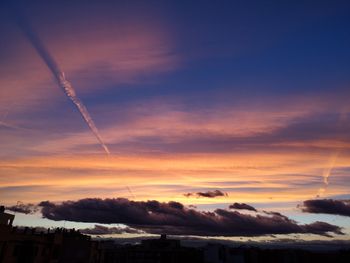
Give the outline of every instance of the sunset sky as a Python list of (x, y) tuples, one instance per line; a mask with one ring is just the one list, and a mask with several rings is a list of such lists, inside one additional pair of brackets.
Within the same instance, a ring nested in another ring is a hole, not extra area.
[[(261, 240), (280, 233), (283, 238), (310, 240), (350, 239), (350, 201), (350, 174), (350, 2), (344, 1), (193, 1), (26, 1), (2, 2), (0, 8), (0, 202), (7, 206), (34, 204), (49, 201), (43, 209), (32, 214), (17, 213), (15, 224), (23, 226), (60, 226), (73, 227), (88, 228), (98, 224), (108, 226), (130, 226), (148, 233), (157, 233), (152, 226), (161, 224), (151, 215), (156, 213), (146, 201), (156, 200), (168, 208), (175, 209), (174, 202), (184, 204), (184, 214), (195, 211), (209, 217), (205, 211), (212, 211), (221, 220), (226, 210), (237, 216), (251, 219), (275, 217), (284, 220), (277, 212), (286, 216), (298, 226), (311, 224), (318, 221), (342, 228), (342, 234), (330, 231), (320, 236), (313, 230), (279, 232), (271, 229), (251, 232), (250, 239)], [(126, 200), (131, 204), (150, 209), (147, 226), (132, 220), (98, 221), (73, 220), (74, 208), (69, 207), (69, 215), (62, 212), (70, 199), (75, 207), (88, 198), (104, 202)], [(59, 86), (52, 73), (19, 23), (18, 19), (24, 19), (57, 63), (87, 109), (110, 153), (105, 152), (76, 107)], [(342, 212), (312, 210), (304, 200), (324, 200), (341, 201)], [(257, 210), (234, 210), (227, 208), (234, 203), (248, 204)], [(203, 236), (202, 232), (185, 230), (181, 233)], [(241, 237), (242, 233), (236, 230), (231, 237)], [(63, 210), (45, 211), (55, 206)], [(222, 236), (218, 231), (213, 236)]]

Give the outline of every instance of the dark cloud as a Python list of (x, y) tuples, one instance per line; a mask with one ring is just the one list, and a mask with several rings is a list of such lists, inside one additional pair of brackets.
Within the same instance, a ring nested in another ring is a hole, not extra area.
[[(340, 228), (334, 225), (329, 224), (329, 223), (318, 221), (315, 222), (307, 225), (306, 226), (307, 232), (315, 234), (322, 235), (329, 237), (333, 237), (331, 235), (326, 233), (327, 232), (332, 232), (338, 234), (345, 234), (341, 232)], [(336, 229), (337, 228), (339, 229)]]
[(350, 200), (343, 200), (325, 199), (319, 200), (315, 199), (317, 200), (307, 200), (303, 202), (303, 206), (301, 206), (301, 208), (303, 212), (312, 213), (317, 213), (332, 214), (336, 215), (349, 216), (350, 218)]
[(289, 218), (285, 216), (278, 212), (270, 211), (263, 211), (264, 213), (270, 215), (274, 216), (283, 217), (287, 220)]
[(108, 227), (101, 225), (96, 225), (92, 228), (90, 228), (80, 229), (79, 231), (84, 234), (93, 235), (99, 235), (118, 234), (122, 234), (126, 233), (131, 234), (140, 234), (144, 233), (143, 231), (136, 229), (135, 229), (128, 227)]
[(239, 209), (243, 210), (258, 211), (253, 207), (244, 203), (235, 203), (229, 206), (230, 209)]
[(213, 198), (221, 196), (228, 196), (228, 194), (223, 192), (219, 190), (215, 190), (213, 191), (202, 192), (192, 193), (185, 193), (184, 196), (188, 197), (195, 196), (199, 198), (200, 197)]
[(17, 212), (19, 213), (28, 214), (32, 214), (38, 211), (38, 207), (36, 205), (32, 204), (27, 204), (21, 203), (14, 206), (7, 206), (6, 209), (7, 210), (17, 213)]
[(147, 201), (131, 201), (125, 198), (107, 199), (90, 198), (76, 201), (67, 201), (60, 204), (55, 204), (48, 201), (41, 203), (43, 217), (53, 220), (66, 220), (80, 222), (89, 222), (105, 224), (118, 223), (126, 224), (130, 227), (142, 230), (146, 232), (155, 234), (164, 233), (175, 235), (219, 236), (253, 236), (273, 234), (310, 233), (322, 235), (329, 235), (329, 233), (342, 234), (340, 227), (326, 223), (320, 222), (304, 225), (300, 225), (288, 218), (277, 213), (265, 216), (261, 215), (254, 215), (242, 214), (237, 211), (230, 211), (222, 209), (217, 209), (213, 212), (201, 211), (184, 207), (181, 203), (175, 202), (161, 203), (155, 200)]
[(43, 232), (44, 233), (49, 232), (47, 231), (51, 230), (50, 228), (46, 228), (41, 226), (32, 227), (24, 226), (16, 226), (16, 228), (20, 231), (27, 231), (29, 230), (30, 232), (39, 233)]

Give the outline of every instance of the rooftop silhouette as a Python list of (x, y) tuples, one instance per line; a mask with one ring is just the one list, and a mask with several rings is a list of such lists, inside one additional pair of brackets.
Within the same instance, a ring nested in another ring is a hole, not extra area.
[(46, 262), (69, 263), (163, 263), (229, 263), (288, 262), (292, 263), (329, 262), (345, 263), (350, 262), (350, 250), (326, 251), (312, 251), (297, 249), (263, 249), (255, 247), (245, 246), (235, 247), (214, 243), (209, 243), (200, 247), (190, 247), (182, 245), (181, 240), (168, 238), (166, 234), (162, 234), (159, 238), (142, 240), (140, 244), (127, 244), (123, 245), (117, 244), (112, 241), (92, 240), (90, 236), (82, 234), (77, 230), (73, 229), (57, 228), (53, 230), (48, 229), (44, 231), (33, 228), (21, 228), (13, 226), (14, 215), (5, 212), (5, 208), (1, 205), (0, 210), (0, 263), (42, 263)]

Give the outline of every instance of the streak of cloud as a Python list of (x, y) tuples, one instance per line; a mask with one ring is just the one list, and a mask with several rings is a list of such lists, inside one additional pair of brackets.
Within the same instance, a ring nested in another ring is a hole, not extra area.
[(15, 129), (22, 129), (21, 127), (14, 125), (11, 124), (3, 121), (0, 121), (0, 126), (2, 126), (6, 128)]
[(19, 126), (15, 125), (12, 124), (7, 122), (6, 119), (9, 113), (9, 110), (6, 110), (3, 114), (1, 119), (0, 122), (0, 126), (2, 126), (6, 128), (15, 129), (24, 129), (20, 127)]
[(81, 100), (77, 96), (75, 90), (71, 84), (66, 78), (64, 72), (60, 68), (54, 58), (46, 47), (30, 24), (29, 20), (19, 8), (14, 8), (16, 15), (16, 20), (17, 24), (23, 33), (27, 38), (30, 42), (38, 54), (45, 63), (55, 78), (58, 84), (64, 92), (68, 98), (72, 101), (79, 111), (81, 115), (85, 121), (103, 149), (107, 154), (111, 154), (110, 153), (109, 149), (103, 141), (101, 136), (96, 126), (87, 109)]
[(121, 234), (126, 234), (124, 233), (131, 234), (140, 234), (144, 233), (143, 231), (136, 229), (128, 227), (109, 227), (101, 225), (94, 225), (94, 227), (93, 228), (89, 228), (81, 229), (79, 231), (84, 234), (93, 235), (102, 235)]

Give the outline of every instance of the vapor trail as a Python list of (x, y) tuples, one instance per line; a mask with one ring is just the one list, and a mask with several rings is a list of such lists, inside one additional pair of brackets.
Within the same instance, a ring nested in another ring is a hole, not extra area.
[(87, 109), (82, 102), (77, 96), (75, 91), (70, 82), (66, 80), (64, 72), (61, 70), (55, 60), (30, 24), (28, 18), (27, 20), (25, 16), (20, 10), (16, 9), (17, 24), (27, 38), (50, 70), (57, 82), (64, 92), (74, 104), (78, 109), (81, 115), (100, 144), (106, 153), (110, 154), (109, 149), (103, 141), (96, 126), (89, 113)]
[(126, 186), (126, 187), (128, 191), (132, 197), (134, 200), (135, 198), (135, 196), (131, 190), (129, 186)]
[(15, 125), (13, 125), (9, 123), (3, 122), (5, 121), (0, 121), (0, 126), (7, 127), (5, 128), (18, 129), (22, 129), (22, 128)]
[(8, 128), (14, 129), (27, 130), (23, 128), (16, 125), (14, 125), (10, 123), (7, 122), (6, 119), (9, 113), (9, 110), (6, 110), (2, 117), (0, 121), (0, 126), (2, 126)]
[(68, 82), (65, 78), (64, 72), (60, 72), (59, 78), (60, 78), (59, 84), (64, 90), (66, 94), (76, 106), (80, 112), (82, 116), (97, 139), (104, 150), (107, 154), (111, 154), (108, 148), (104, 142), (103, 141), (96, 126), (93, 121), (87, 109), (82, 102), (76, 95), (75, 91), (72, 86), (70, 82)]
[(321, 197), (325, 192), (326, 191), (329, 184), (329, 178), (337, 160), (340, 153), (340, 150), (338, 150), (332, 154), (329, 160), (328, 166), (324, 169), (323, 174), (323, 185), (318, 191), (317, 197)]
[[(335, 146), (336, 146), (337, 150), (332, 153), (329, 159), (328, 165), (326, 167), (323, 172), (323, 186), (319, 188), (318, 193), (316, 197), (321, 197), (326, 191), (329, 185), (329, 178), (340, 154), (341, 152), (341, 145), (338, 141)], [(346, 120), (347, 116), (347, 109), (345, 109), (340, 115), (337, 126), (338, 126), (338, 131), (341, 127), (342, 123)]]

